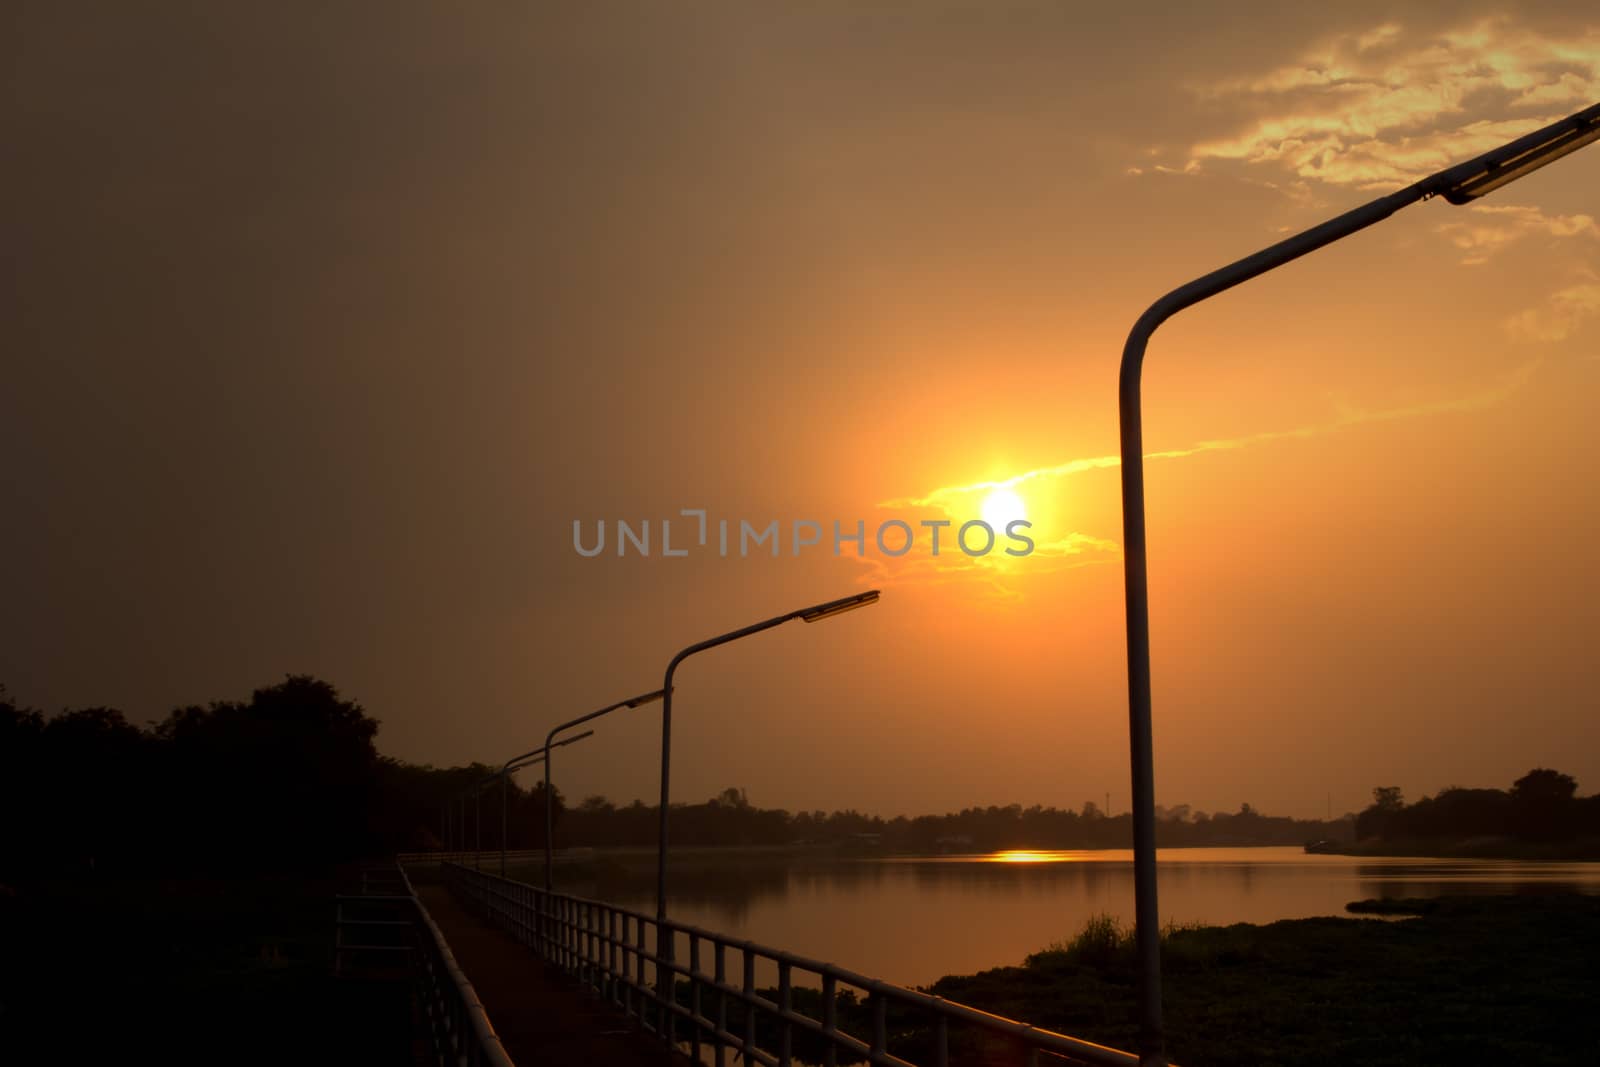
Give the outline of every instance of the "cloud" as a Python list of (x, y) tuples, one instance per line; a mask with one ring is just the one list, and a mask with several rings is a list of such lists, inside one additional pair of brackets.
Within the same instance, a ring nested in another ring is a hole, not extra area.
[(866, 568), (861, 580), (874, 585), (906, 584), (931, 585), (977, 582), (987, 586), (990, 592), (1003, 599), (1019, 599), (1023, 593), (1011, 578), (1025, 571), (1030, 575), (1052, 574), (1074, 569), (1111, 563), (1121, 559), (1121, 545), (1116, 541), (1079, 532), (1071, 532), (1063, 537), (1050, 541), (1037, 541), (1034, 551), (1024, 559), (998, 554), (970, 557), (956, 549), (945, 548), (940, 555), (912, 554), (896, 558), (868, 555), (850, 557)]
[[(1014, 586), (1003, 579), (1019, 572), (1039, 573), (1114, 561), (1122, 555), (1119, 542), (1074, 530), (1053, 541), (1039, 541), (1033, 554), (1022, 559), (1002, 556), (967, 557), (959, 553), (891, 558), (863, 557), (875, 581), (947, 582), (976, 576), (988, 580), (998, 594), (1017, 596)], [(1513, 369), (1499, 379), (1477, 389), (1423, 403), (1384, 408), (1363, 408), (1337, 402), (1334, 417), (1318, 423), (1227, 438), (1204, 440), (1182, 447), (1145, 453), (1146, 461), (1180, 459), (1208, 453), (1238, 450), (1281, 441), (1317, 438), (1363, 425), (1487, 410), (1502, 404), (1526, 386), (1543, 361), (1535, 358)], [(983, 499), (996, 489), (1012, 489), (1120, 466), (1120, 456), (1106, 455), (1074, 459), (1020, 473), (1009, 478), (936, 488), (922, 495), (891, 498), (876, 506), (903, 514), (908, 509), (929, 510), (957, 523), (979, 515)], [(1580, 316), (1600, 311), (1599, 281), (1574, 300), (1588, 310), (1568, 312)]]
[(1426, 34), (1391, 22), (1322, 42), (1294, 64), (1196, 87), (1197, 95), (1251, 114), (1232, 134), (1193, 145), (1175, 169), (1190, 171), (1212, 164), (1266, 167), (1309, 181), (1372, 190), (1393, 189), (1550, 122), (1600, 97), (1600, 28), (1547, 36), (1497, 17), (1446, 33)]
[(1558, 290), (1550, 295), (1542, 305), (1519, 312), (1504, 322), (1506, 332), (1513, 340), (1526, 343), (1552, 343), (1562, 341), (1576, 333), (1585, 321), (1600, 314), (1600, 279), (1591, 275), (1590, 280)]
[(1577, 237), (1600, 241), (1600, 228), (1593, 217), (1586, 214), (1566, 215), (1546, 215), (1534, 206), (1473, 204), (1464, 217), (1458, 217), (1435, 227), (1435, 231), (1443, 236), (1464, 253), (1462, 263), (1471, 265), (1482, 264), (1494, 253), (1530, 235), (1540, 234), (1557, 238)]

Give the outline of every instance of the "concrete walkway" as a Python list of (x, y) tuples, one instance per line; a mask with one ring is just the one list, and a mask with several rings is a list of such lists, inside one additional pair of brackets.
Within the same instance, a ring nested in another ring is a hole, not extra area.
[(693, 1067), (693, 1061), (638, 1028), (637, 1022), (536, 957), (530, 951), (461, 906), (444, 885), (428, 884), (415, 886), (418, 895), (442, 931), (459, 964), (474, 987), (508, 1054), (519, 1067), (637, 1067)]

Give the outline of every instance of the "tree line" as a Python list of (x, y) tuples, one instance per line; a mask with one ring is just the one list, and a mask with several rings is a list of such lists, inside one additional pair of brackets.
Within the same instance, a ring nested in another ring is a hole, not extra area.
[[(680, 846), (745, 845), (813, 845), (906, 853), (1123, 848), (1132, 846), (1131, 815), (1108, 815), (1091, 801), (1078, 810), (1022, 805), (975, 807), (947, 814), (886, 818), (850, 810), (827, 812), (759, 808), (751, 805), (744, 790), (732, 787), (704, 804), (673, 806), (672, 842)], [(1318, 839), (1348, 840), (1352, 835), (1352, 816), (1334, 820), (1302, 820), (1261, 814), (1247, 803), (1234, 813), (1193, 812), (1187, 805), (1158, 811), (1157, 838), (1162, 847), (1242, 845), (1299, 845)], [(602, 796), (590, 796), (566, 813), (558, 835), (558, 843), (594, 846), (647, 846), (656, 843), (658, 808), (638, 801), (619, 807)]]
[[(379, 722), (329, 684), (310, 676), (289, 676), (283, 683), (255, 690), (248, 701), (222, 701), (175, 709), (164, 719), (141, 729), (114, 708), (84, 708), (49, 716), (18, 705), (0, 687), (0, 839), (0, 874), (70, 872), (210, 872), (323, 869), (353, 859), (388, 856), (398, 851), (439, 847), (445, 831), (445, 805), (498, 769), (478, 763), (443, 769), (381, 757), (374, 744)], [(510, 847), (543, 847), (544, 797), (542, 785), (526, 791), (513, 783), (505, 796)], [(485, 847), (499, 847), (500, 796), (496, 786), (481, 797), (482, 829), (473, 822), (479, 807), (467, 805), (466, 840), (479, 833)]]
[(1578, 782), (1571, 776), (1549, 768), (1535, 768), (1515, 781), (1508, 790), (1450, 786), (1408, 805), (1399, 786), (1375, 787), (1372, 804), (1356, 816), (1356, 831), (1359, 839), (1389, 842), (1439, 842), (1478, 839), (1507, 839), (1531, 843), (1549, 843), (1600, 840), (1600, 794), (1577, 797)]
[[(501, 785), (491, 786), (463, 810), (451, 803), (498, 769), (482, 764), (442, 768), (383, 757), (375, 746), (379, 722), (324, 680), (300, 674), (254, 691), (249, 699), (178, 708), (156, 723), (135, 727), (114, 707), (83, 708), (49, 716), (19, 705), (0, 686), (0, 811), (5, 812), (0, 873), (64, 871), (214, 871), (325, 868), (339, 862), (444, 846), (500, 848)], [(758, 808), (736, 787), (700, 804), (674, 805), (672, 833), (675, 845), (803, 845), (911, 852), (1127, 847), (1132, 841), (1129, 815), (1109, 816), (1090, 801), (1077, 810), (1014, 805), (890, 819), (853, 811), (792, 811)], [(1181, 807), (1159, 812), (1158, 839), (1163, 846), (1281, 844), (1353, 837), (1351, 818), (1328, 821), (1265, 816), (1245, 803), (1238, 812), (1209, 815)], [(550, 793), (559, 846), (654, 846), (658, 809), (639, 801), (620, 806), (596, 795), (568, 811), (557, 789)], [(546, 800), (542, 783), (526, 789), (508, 781), (504, 794), (507, 848), (542, 848)]]

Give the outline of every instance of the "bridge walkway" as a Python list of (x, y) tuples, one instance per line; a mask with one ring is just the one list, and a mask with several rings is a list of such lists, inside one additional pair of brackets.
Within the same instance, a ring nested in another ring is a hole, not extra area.
[(519, 1067), (692, 1067), (694, 1062), (638, 1028), (637, 1022), (556, 970), (461, 905), (444, 884), (420, 884), (415, 891), (443, 933), (460, 966), (475, 989), (507, 1053)]

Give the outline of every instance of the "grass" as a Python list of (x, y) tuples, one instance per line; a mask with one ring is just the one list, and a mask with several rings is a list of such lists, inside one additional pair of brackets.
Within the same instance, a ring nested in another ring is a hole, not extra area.
[(1428, 914), (1438, 910), (1439, 898), (1370, 898), (1364, 900), (1352, 902), (1346, 905), (1346, 910), (1353, 914), (1403, 916), (1414, 916)]
[[(1105, 968), (1121, 963), (1133, 963), (1136, 950), (1136, 927), (1108, 913), (1100, 913), (1089, 918), (1080, 932), (1070, 940), (1054, 942), (1025, 960), (1024, 967), (1047, 967), (1059, 962)], [(1172, 936), (1181, 931), (1201, 929), (1200, 924), (1178, 924), (1170, 922), (1160, 930), (1165, 952), (1173, 951)]]
[[(1177, 1063), (1219, 1067), (1280, 1064), (1396, 1066), (1433, 1063), (1547, 1065), (1600, 1062), (1600, 1035), (1592, 1021), (1593, 1004), (1600, 1003), (1600, 970), (1594, 966), (1592, 946), (1600, 942), (1600, 897), (1469, 897), (1440, 901), (1435, 910), (1403, 922), (1334, 918), (1292, 920), (1263, 926), (1189, 927), (1164, 932), (1164, 995), (1169, 1052)], [(1135, 1045), (1136, 972), (1129, 929), (1102, 915), (1072, 939), (1030, 956), (1024, 965), (941, 979), (930, 991), (990, 1011), (1127, 1050)]]

